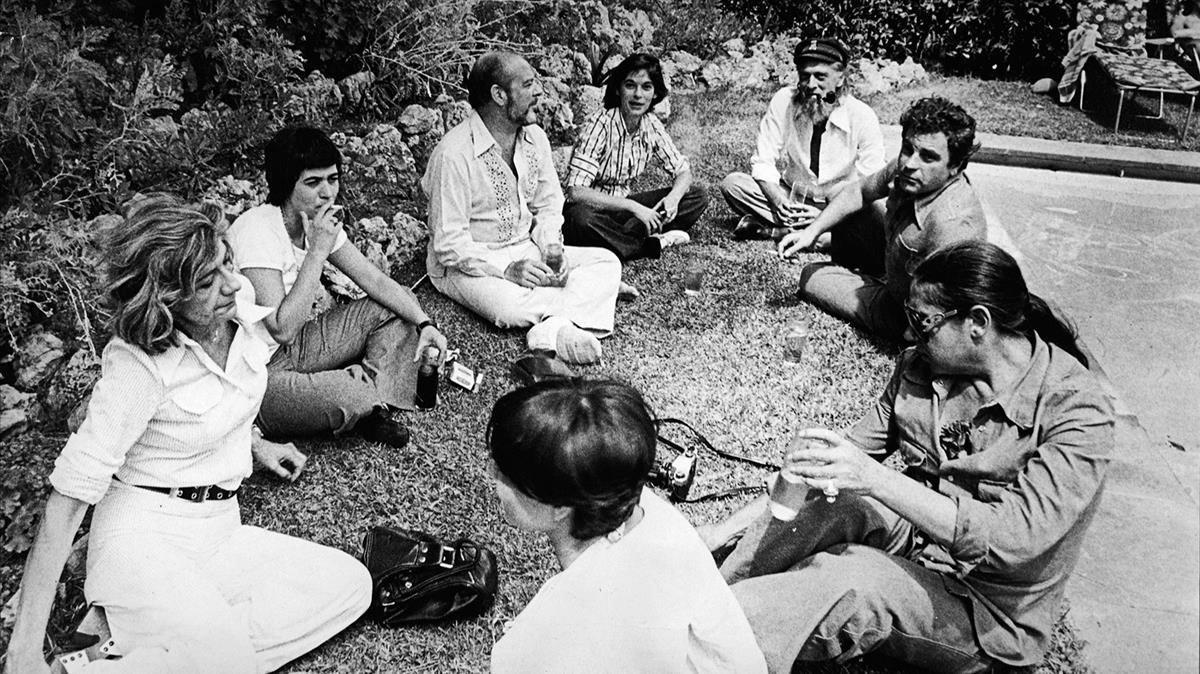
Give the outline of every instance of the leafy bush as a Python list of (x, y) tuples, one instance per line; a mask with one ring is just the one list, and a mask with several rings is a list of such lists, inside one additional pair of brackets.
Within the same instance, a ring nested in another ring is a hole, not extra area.
[(97, 133), (97, 118), (105, 113), (109, 84), (104, 69), (86, 56), (105, 33), (99, 29), (72, 30), (27, 9), (0, 9), (0, 109), (4, 110), (0, 129), (0, 208), (14, 196), (56, 181), (70, 150), (87, 144)]
[(4, 330), (0, 335), (0, 350), (7, 351), (35, 324), (48, 324), (59, 334), (77, 335), (88, 342), (94, 352), (98, 352), (100, 336), (97, 329), (102, 327), (105, 319), (100, 306), (99, 285), (100, 263), (90, 227), (84, 221), (73, 219), (59, 220), (19, 209), (10, 209), (0, 217), (0, 249), (5, 252), (0, 264), (0, 284), (5, 290), (0, 296), (0, 317)]
[(891, 58), (900, 62), (910, 56), (919, 62), (939, 64), (944, 71), (988, 77), (1031, 77), (1054, 73), (1066, 48), (1065, 35), (1074, 25), (1075, 2), (1066, 0), (814, 0), (802, 4), (775, 0), (724, 0), (725, 6), (747, 20), (757, 20), (764, 33), (796, 32), (802, 35), (829, 35), (845, 40), (859, 56)]

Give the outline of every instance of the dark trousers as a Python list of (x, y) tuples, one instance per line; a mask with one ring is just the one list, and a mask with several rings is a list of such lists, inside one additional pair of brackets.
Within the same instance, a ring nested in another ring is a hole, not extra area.
[[(599, 209), (579, 202), (570, 202), (564, 208), (564, 224), (562, 229), (565, 243), (572, 246), (601, 247), (613, 251), (623, 262), (640, 258), (658, 258), (662, 252), (658, 239), (648, 234), (645, 224), (628, 212), (616, 210)], [(692, 185), (681, 199), (676, 217), (664, 226), (664, 230), (688, 230), (697, 222), (708, 205), (707, 191), (697, 185)], [(629, 198), (647, 207), (652, 207), (670, 192), (670, 187), (628, 195)]]

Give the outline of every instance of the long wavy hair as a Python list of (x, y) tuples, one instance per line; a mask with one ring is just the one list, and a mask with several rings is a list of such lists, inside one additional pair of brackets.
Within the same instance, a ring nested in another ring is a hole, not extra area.
[(220, 262), (221, 242), (225, 228), (224, 212), (217, 204), (188, 205), (173, 196), (159, 194), (141, 198), (130, 206), (125, 220), (101, 234), (106, 261), (106, 296), (112, 312), (110, 327), (115, 335), (151, 354), (158, 354), (179, 343), (174, 309), (194, 294), (201, 276)]
[(570, 535), (578, 540), (588, 540), (615, 530), (633, 514), (654, 459), (657, 438), (651, 412), (640, 393), (630, 386), (614, 381), (572, 379), (547, 381), (509, 392), (495, 403), (487, 428), (487, 442), (497, 469), (526, 496), (555, 507), (573, 507)]
[(913, 274), (912, 287), (923, 286), (933, 303), (942, 309), (966, 312), (975, 305), (988, 308), (998, 331), (1029, 336), (1035, 332), (1045, 341), (1055, 344), (1086, 366), (1090, 364), (1079, 346), (1077, 332), (1067, 318), (1056, 315), (1042, 298), (1030, 292), (1018, 264), (1012, 256), (994, 244), (981, 241), (964, 241), (939, 249), (918, 266)]

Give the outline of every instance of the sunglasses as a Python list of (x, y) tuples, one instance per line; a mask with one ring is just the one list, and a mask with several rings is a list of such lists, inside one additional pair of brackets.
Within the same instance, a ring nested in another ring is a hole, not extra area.
[(904, 312), (909, 326), (918, 337), (926, 337), (936, 328), (952, 317), (959, 314), (959, 310), (951, 310), (943, 312), (939, 312), (928, 316), (924, 316), (906, 304), (904, 307)]

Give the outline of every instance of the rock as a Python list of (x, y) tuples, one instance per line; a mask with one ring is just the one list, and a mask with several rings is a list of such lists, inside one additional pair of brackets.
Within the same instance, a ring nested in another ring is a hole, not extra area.
[(754, 56), (747, 58), (740, 55), (721, 56), (704, 65), (701, 71), (701, 78), (710, 88), (724, 86), (731, 86), (735, 88), (747, 88), (760, 86), (770, 78), (770, 72), (765, 63), (761, 58)]
[(343, 94), (337, 83), (333, 80), (324, 76), (319, 70), (311, 71), (302, 83), (289, 87), (290, 96), (280, 105), (283, 118), (310, 119), (321, 119), (326, 118), (343, 103)]
[(855, 92), (858, 96), (863, 97), (886, 91), (891, 87), (880, 73), (878, 65), (873, 61), (865, 58), (860, 60), (854, 76), (853, 85)]
[(585, 56), (561, 44), (551, 44), (546, 46), (544, 52), (531, 58), (533, 67), (544, 76), (557, 78), (568, 84), (591, 84), (591, 78), (590, 64)]
[(671, 101), (670, 97), (668, 96), (661, 101), (654, 107), (652, 111), (660, 120), (664, 121), (668, 120), (672, 112)]
[(721, 48), (727, 55), (732, 56), (736, 55), (741, 56), (745, 51), (745, 42), (740, 38), (733, 38), (722, 43)]
[(223, 206), (226, 217), (235, 218), (248, 209), (264, 202), (266, 197), (265, 185), (260, 186), (248, 180), (234, 178), (232, 175), (225, 175), (217, 180), (203, 195), (204, 199), (218, 202)]
[(552, 158), (554, 167), (560, 180), (565, 178), (569, 169), (570, 160), (573, 154), (573, 146), (567, 145), (552, 147)]
[(366, 100), (369, 89), (374, 83), (376, 79), (374, 73), (367, 71), (361, 71), (352, 75), (345, 77), (337, 82), (338, 87), (347, 103), (354, 105), (359, 104)]
[(449, 131), (462, 122), (471, 114), (472, 110), (470, 104), (466, 101), (457, 101), (444, 94), (439, 96), (436, 103), (443, 114), (445, 130)]
[(23, 390), (32, 391), (56, 372), (66, 357), (61, 339), (49, 332), (41, 331), (29, 335), (17, 348), (17, 387)]
[(405, 266), (424, 253), (428, 237), (427, 228), (423, 222), (403, 211), (397, 211), (392, 218), (391, 229), (392, 235), (390, 240), (384, 247), (384, 254), (391, 264), (393, 270)]
[(383, 246), (379, 242), (371, 240), (367, 240), (359, 243), (359, 248), (366, 259), (379, 269), (386, 275), (390, 276), (393, 270), (391, 262), (385, 254)]
[(570, 104), (571, 90), (565, 83), (558, 79), (549, 77), (542, 79), (543, 95), (539, 101), (536, 110), (539, 124), (550, 138), (551, 142), (569, 140), (575, 131), (574, 115)]
[(0, 409), (5, 411), (12, 410), (20, 410), (28, 413), (31, 406), (35, 404), (36, 396), (34, 393), (23, 392), (7, 384), (0, 385)]
[(603, 108), (604, 89), (596, 86), (585, 85), (576, 88), (573, 92), (572, 113), (577, 124), (581, 125)]
[(579, 82), (582, 84), (595, 84), (594, 76), (591, 62), (584, 53), (576, 52), (572, 52), (572, 56), (573, 66), (576, 72), (579, 73)]
[(411, 104), (404, 109), (398, 120), (399, 127), (406, 136), (425, 134), (436, 128), (442, 130), (442, 116), (439, 110), (427, 108), (417, 104)]
[(0, 440), (5, 440), (25, 432), (28, 428), (29, 424), (29, 419), (27, 413), (21, 410), (14, 409), (0, 411)]
[(601, 76), (605, 75), (618, 65), (624, 60), (625, 56), (618, 53), (619, 54), (614, 54), (606, 58), (601, 67)]
[(927, 73), (923, 66), (915, 62), (910, 55), (899, 67), (901, 82), (906, 85), (923, 80), (927, 78)]
[(363, 218), (357, 221), (353, 226), (353, 230), (357, 235), (355, 241), (374, 241), (380, 243), (384, 243), (390, 240), (392, 235), (390, 225), (383, 217), (377, 216), (367, 218)]
[(144, 130), (151, 136), (161, 140), (174, 140), (178, 139), (180, 126), (170, 115), (165, 116), (155, 117), (144, 120), (143, 125)]
[(667, 62), (678, 72), (689, 74), (695, 74), (700, 70), (703, 65), (703, 61), (698, 57), (686, 51), (680, 50), (675, 50), (667, 53), (662, 61), (665, 69)]
[(1030, 88), (1031, 92), (1038, 94), (1047, 94), (1056, 91), (1058, 85), (1057, 81), (1051, 78), (1042, 78), (1032, 84)]
[(22, 392), (8, 385), (0, 385), (0, 402), (3, 408), (0, 412), (0, 439), (5, 439), (19, 434), (27, 430), (30, 419), (33, 415), (32, 410), (36, 405), (36, 396), (32, 393)]
[(90, 392), (101, 373), (101, 364), (89, 349), (84, 348), (77, 350), (56, 374), (43, 397), (44, 409), (48, 419), (53, 420), (69, 417), (71, 413)]
[(743, 60), (733, 83), (734, 88), (748, 88), (760, 86), (771, 79), (771, 70), (766, 61), (758, 56), (752, 56)]
[(686, 91), (696, 88), (696, 77), (703, 65), (703, 61), (698, 57), (686, 51), (674, 51), (666, 53), (660, 60), (664, 77), (669, 89)]
[(362, 289), (342, 271), (327, 261), (322, 271), (322, 279), (328, 291), (336, 297), (341, 297), (351, 301), (366, 298), (366, 292)]
[(888, 84), (894, 86), (899, 83), (901, 77), (899, 64), (893, 61), (884, 61), (879, 69), (879, 73)]
[(342, 180), (358, 189), (369, 190), (374, 194), (389, 197), (411, 198), (417, 189), (418, 175), (416, 161), (400, 130), (389, 124), (378, 124), (364, 137), (341, 134), (330, 136), (346, 158), (343, 168), (347, 174)]

